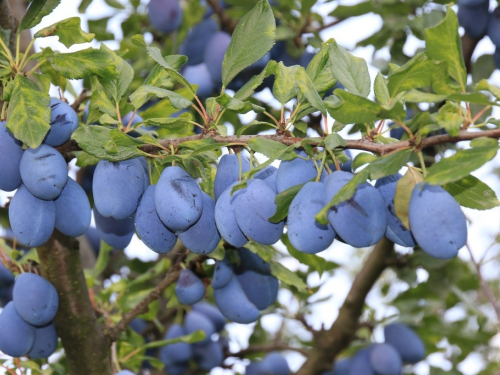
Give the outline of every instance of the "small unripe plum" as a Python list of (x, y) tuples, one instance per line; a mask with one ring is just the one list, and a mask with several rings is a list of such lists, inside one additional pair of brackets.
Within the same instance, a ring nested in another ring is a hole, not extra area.
[(57, 198), (66, 184), (68, 177), (68, 170), (67, 165), (62, 155), (55, 149), (49, 145), (41, 144), (38, 148), (25, 150), (20, 163), (20, 172), (23, 183), (30, 192), (39, 199), (49, 200)]
[(18, 188), (21, 183), (20, 164), (24, 151), (22, 148), (22, 143), (16, 139), (14, 137), (10, 131), (6, 128), (6, 122), (0, 121), (0, 190), (8, 191), (12, 191)]
[(201, 190), (196, 181), (186, 172), (178, 166), (172, 166), (166, 168), (162, 173), (156, 187), (155, 194), (155, 204), (156, 210), (160, 219), (168, 228), (178, 231), (184, 231), (194, 224), (200, 219), (203, 209), (203, 198)]
[(77, 128), (79, 123), (77, 114), (69, 104), (59, 99), (51, 98), (50, 100), (51, 116), (50, 129), (43, 142), (44, 143), (54, 147), (60, 146), (70, 139), (72, 134)]
[(427, 253), (436, 258), (445, 259), (449, 259), (457, 256), (458, 250), (465, 245), (467, 238), (467, 228), (466, 219), (459, 205), (453, 197), (445, 190), (440, 186), (435, 186), (423, 183), (420, 183), (415, 186), (410, 200), (409, 211), (409, 218), (410, 228), (417, 244)]
[(180, 27), (182, 20), (182, 9), (178, 0), (150, 0), (148, 7), (148, 15), (151, 23), (154, 28), (165, 33), (171, 33)]

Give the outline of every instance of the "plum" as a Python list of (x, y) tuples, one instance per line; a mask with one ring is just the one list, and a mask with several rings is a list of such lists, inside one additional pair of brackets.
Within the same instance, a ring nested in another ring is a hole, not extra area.
[(17, 240), (22, 244), (29, 247), (33, 247), (40, 246), (48, 240), (53, 232), (55, 225), (56, 217), (55, 202), (40, 199), (31, 194), (25, 186), (21, 185), (14, 195), (9, 206), (9, 218), (12, 230)]
[(308, 253), (314, 254), (324, 250), (331, 245), (336, 235), (334, 229), (330, 224), (326, 225), (319, 224), (315, 219), (315, 215), (324, 207), (326, 203), (324, 199), (326, 186), (320, 182), (308, 182), (302, 188), (292, 201), (289, 208), (287, 221), (288, 235), (290, 242), (297, 250)]
[(221, 69), (225, 53), (228, 47), (231, 40), (231, 36), (225, 32), (219, 31), (212, 35), (212, 36), (206, 45), (204, 53), (204, 60), (206, 64), (212, 78), (214, 82), (218, 84), (222, 83), (222, 73)]
[(216, 331), (215, 327), (211, 320), (203, 314), (193, 310), (187, 314), (186, 314), (184, 322), (184, 327), (186, 334), (190, 334), (198, 330), (202, 330), (205, 334), (205, 339), (202, 340), (196, 343), (196, 345), (203, 345), (207, 344), (211, 341), (211, 337)]
[(28, 148), (23, 154), (20, 164), (20, 172), (23, 183), (30, 192), (39, 199), (50, 200), (57, 198), (66, 184), (68, 177), (68, 170), (67, 165), (62, 155), (55, 149), (48, 145), (43, 144), (35, 149)]
[(352, 360), (350, 359), (352, 358), (344, 358), (335, 362), (333, 368), (333, 375), (349, 375)]
[(204, 302), (199, 302), (191, 306), (193, 310), (205, 316), (212, 321), (217, 332), (220, 332), (224, 327), (226, 323), (226, 319), (216, 307), (208, 303)]
[(153, 27), (158, 30), (165, 33), (170, 33), (178, 29), (181, 25), (183, 12), (178, 0), (150, 0), (148, 7), (148, 16)]
[(265, 181), (277, 195), (276, 181), (276, 177), (278, 169), (276, 167), (272, 166), (268, 166), (255, 174), (253, 179), (259, 179)]
[(117, 220), (111, 217), (106, 218), (100, 214), (98, 210), (94, 207), (93, 212), (97, 230), (100, 238), (106, 242), (110, 246), (115, 249), (123, 249), (128, 246), (134, 233), (134, 218), (127, 218), (123, 220)]
[(43, 142), (48, 145), (55, 147), (62, 145), (70, 139), (72, 134), (78, 127), (79, 122), (77, 114), (69, 104), (57, 98), (50, 98), (51, 117), (50, 128)]
[(205, 286), (201, 280), (189, 269), (183, 269), (177, 282), (175, 288), (175, 292), (177, 296), (179, 303), (187, 305), (191, 305), (200, 301), (204, 297), (205, 293)]
[(417, 244), (427, 253), (435, 258), (444, 259), (449, 259), (457, 256), (459, 250), (466, 244), (467, 236), (467, 228), (466, 219), (459, 205), (453, 197), (444, 189), (440, 186), (435, 186), (424, 183), (420, 183), (415, 186), (410, 200), (409, 211), (409, 218), (410, 228)]
[(393, 346), (398, 351), (402, 358), (403, 362), (413, 364), (423, 360), (425, 356), (425, 348), (421, 339), (414, 331), (404, 324), (398, 323), (394, 323), (386, 326), (384, 329), (385, 342)]
[(186, 79), (189, 83), (197, 85), (196, 93), (198, 97), (205, 98), (209, 97), (214, 91), (215, 87), (210, 75), (207, 64), (205, 63), (199, 63), (201, 64), (187, 66), (183, 69), (182, 73)]
[(263, 310), (274, 303), (276, 301), (279, 287), (279, 282), (274, 276), (262, 274), (252, 271), (247, 271), (237, 275), (238, 280), (243, 290), (250, 302), (252, 302), (259, 310)]
[(47, 358), (54, 353), (57, 347), (57, 343), (58, 339), (56, 330), (54, 325), (55, 324), (51, 323), (47, 325), (42, 327), (36, 328), (35, 335), (35, 339), (32, 347), (28, 353), (28, 356), (33, 359), (43, 358)]
[(224, 358), (224, 354), (220, 345), (217, 342), (211, 341), (206, 345), (195, 345), (193, 350), (194, 354), (194, 358), (198, 365), (200, 369), (205, 371), (209, 371), (214, 368), (222, 365)]
[(402, 370), (402, 360), (400, 355), (396, 349), (392, 345), (385, 343), (379, 343), (373, 345), (370, 353), (370, 359), (372, 367), (378, 375), (400, 375)]
[(204, 60), (204, 50), (211, 37), (218, 31), (219, 27), (216, 21), (212, 18), (208, 18), (203, 20), (192, 28), (180, 46), (179, 53), (188, 57), (187, 66), (202, 64)]
[(237, 278), (233, 277), (227, 285), (222, 288), (214, 290), (214, 297), (216, 305), (222, 314), (228, 319), (237, 323), (246, 324), (257, 321), (259, 315), (259, 311), (255, 305), (249, 301), (240, 284)]
[(290, 375), (290, 369), (288, 364), (285, 358), (279, 353), (275, 352), (271, 352), (265, 356), (263, 360), (260, 364), (260, 369), (263, 374), (284, 375)]
[(6, 128), (6, 122), (0, 121), (0, 189), (6, 191), (12, 191), (18, 188), (22, 182), (20, 172), (20, 164), (24, 151), (22, 148), (22, 143), (16, 139), (14, 137), (10, 131)]
[(219, 232), (222, 238), (229, 244), (235, 247), (242, 247), (249, 241), (239, 227), (236, 220), (234, 209), (234, 202), (231, 194), (232, 188), (239, 182), (236, 182), (229, 186), (221, 195), (217, 201), (215, 207), (215, 221)]
[[(170, 344), (163, 347), (159, 350), (159, 355), (162, 362), (173, 363), (181, 363), (189, 361), (192, 357), (193, 354), (191, 345), (187, 343), (179, 342), (178, 343)], [(172, 324), (168, 329), (164, 337), (165, 340), (174, 339), (183, 336), (187, 334), (183, 327), (177, 324)]]
[(76, 237), (83, 235), (89, 227), (91, 222), (91, 207), (87, 195), (81, 186), (72, 179), (68, 177), (68, 180), (60, 195), (54, 200), (55, 210), (55, 228), (67, 236)]
[(200, 218), (202, 214), (204, 201), (200, 188), (195, 180), (186, 172), (178, 166), (172, 166), (166, 168), (161, 174), (155, 192), (155, 205), (159, 218), (168, 228), (178, 231), (184, 231), (197, 222)]
[(375, 375), (371, 362), (370, 357), (371, 347), (370, 347), (359, 350), (351, 359), (351, 364), (349, 372), (349, 375)]
[(216, 261), (214, 269), (214, 272), (212, 280), (212, 287), (215, 289), (219, 289), (227, 285), (230, 281), (234, 274), (232, 265), (227, 258), (221, 261)]
[(168, 253), (175, 245), (177, 241), (177, 235), (163, 224), (156, 211), (155, 204), (155, 193), (156, 185), (150, 185), (146, 190), (139, 204), (135, 217), (135, 227), (138, 235), (145, 245), (155, 252), (162, 254)]
[[(457, 14), (459, 23), (471, 37), (477, 39), (481, 39), (487, 32), (490, 33), (488, 23), (495, 23), (495, 16), (489, 14), (489, 1), (474, 5), (470, 5), (465, 2), (459, 1), (459, 5)], [(492, 36), (494, 31), (495, 26), (491, 26)]]
[(36, 328), (25, 321), (20, 317), (15, 308), (13, 302), (9, 302), (3, 309), (0, 315), (0, 350), (5, 354), (14, 357), (20, 357), (26, 355), (33, 346), (34, 340), (35, 340)]
[(307, 158), (309, 156), (303, 151), (296, 152), (300, 157), (288, 161), (282, 161), (279, 166), (276, 177), (276, 182), (277, 192), (280, 193), (294, 186), (303, 184), (317, 177), (318, 172), (314, 162), (312, 159), (306, 160), (302, 159), (301, 157)]
[(241, 175), (246, 172), (250, 170), (250, 164), (247, 158), (240, 154), (241, 162), (241, 172), (240, 167), (238, 155), (234, 154), (226, 154), (221, 157), (218, 165), (217, 170), (214, 181), (214, 192), (215, 200), (217, 201), (222, 193), (231, 185), (236, 182), (240, 180)]

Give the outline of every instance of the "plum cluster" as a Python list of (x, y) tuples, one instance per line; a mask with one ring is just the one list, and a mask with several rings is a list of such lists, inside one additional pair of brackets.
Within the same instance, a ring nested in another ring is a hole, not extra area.
[(219, 335), (217, 339), (212, 338), (213, 335), (222, 331), (226, 323), (225, 319), (216, 307), (204, 302), (200, 302), (193, 305), (191, 311), (186, 314), (183, 325), (173, 324), (169, 327), (164, 337), (165, 340), (173, 339), (201, 330), (205, 333), (205, 339), (201, 341), (191, 344), (179, 342), (180, 343), (171, 344), (161, 348), (159, 353), (161, 361), (165, 364), (165, 371), (170, 375), (183, 375), (188, 373), (189, 365), (190, 361), (195, 362), (197, 367), (204, 371), (208, 371), (223, 364), (224, 352), (227, 348), (227, 341)]
[(411, 329), (405, 325), (398, 323), (394, 323), (384, 327), (385, 342), (373, 344), (366, 348), (360, 350), (351, 358), (345, 358), (340, 360), (334, 364), (332, 372), (325, 373), (325, 375), (401, 375), (403, 364), (414, 364), (425, 358), (425, 348), (423, 343), (419, 336)]
[(68, 236), (76, 237), (84, 234), (89, 226), (91, 219), (91, 209), (87, 196), (81, 186), (68, 177), (68, 168), (63, 156), (54, 148), (61, 145), (67, 141), (78, 126), (78, 118), (74, 110), (66, 103), (58, 99), (52, 98), (50, 102), (51, 112), (51, 118), (50, 129), (41, 145), (34, 149), (29, 148), (24, 151), (21, 143), (15, 139), (7, 128), (5, 122), (0, 122), (0, 190), (11, 191), (18, 189), (11, 200), (9, 207), (9, 218), (13, 234), (21, 244), (31, 247), (39, 246), (47, 241), (55, 228)]
[(460, 24), (465, 30), (465, 32), (473, 38), (479, 40), (488, 35), (496, 48), (494, 55), (495, 64), (498, 69), (500, 69), (500, 8), (497, 8), (490, 12), (490, 0), (459, 0), (458, 2), (459, 6), (457, 15)]
[(257, 255), (245, 248), (240, 248), (238, 252), (240, 259), (239, 265), (232, 264), (227, 258), (222, 261), (217, 261), (212, 281), (212, 286), (214, 290), (214, 300), (221, 313), (228, 319), (235, 322), (245, 324), (253, 322), (257, 320), (259, 316), (259, 311), (266, 309), (276, 301), (279, 287), (279, 281), (270, 273), (270, 265)]
[(272, 352), (267, 354), (261, 362), (251, 362), (246, 368), (245, 375), (290, 375), (290, 369), (286, 360), (280, 353), (276, 352)]
[(12, 301), (6, 304), (0, 315), (0, 350), (7, 355), (14, 357), (28, 356), (35, 359), (40, 358), (48, 358), (56, 349), (58, 340), (53, 321), (58, 309), (58, 296), (55, 288), (50, 282), (37, 275), (29, 273), (23, 273), (16, 278), (13, 286)]

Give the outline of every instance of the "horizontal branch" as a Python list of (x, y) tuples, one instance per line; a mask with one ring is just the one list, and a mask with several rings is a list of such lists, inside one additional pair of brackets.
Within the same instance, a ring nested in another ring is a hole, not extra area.
[[(124, 314), (121, 320), (113, 326), (108, 328), (105, 334), (110, 343), (117, 340), (121, 332), (125, 330), (132, 321), (138, 316), (149, 311), (149, 304), (158, 299), (164, 290), (178, 280), (182, 269), (181, 265), (188, 253), (185, 253), (170, 269), (162, 281), (145, 297), (131, 310)], [(204, 255), (199, 255), (190, 261), (187, 268), (191, 268), (195, 266), (196, 263), (202, 262), (208, 257)]]

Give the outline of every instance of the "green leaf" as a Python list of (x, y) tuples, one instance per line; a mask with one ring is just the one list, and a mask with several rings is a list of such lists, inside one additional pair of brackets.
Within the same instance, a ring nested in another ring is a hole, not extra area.
[(388, 105), (391, 99), (390, 96), (388, 88), (387, 83), (383, 75), (379, 72), (376, 77), (374, 84), (374, 89), (376, 98), (378, 102), (382, 105)]
[(117, 0), (105, 0), (106, 4), (113, 8), (121, 10), (126, 9), (124, 5), (123, 5)]
[(328, 221), (327, 214), (329, 209), (353, 197), (355, 194), (359, 185), (365, 183), (370, 174), (369, 168), (365, 168), (355, 175), (347, 184), (342, 187), (339, 191), (327, 204), (315, 217), (320, 224), (327, 225)]
[(295, 75), (298, 87), (300, 92), (306, 99), (311, 106), (318, 110), (323, 114), (326, 114), (327, 110), (325, 104), (322, 99), (319, 95), (314, 86), (314, 85), (303, 67), (299, 67)]
[(341, 147), (345, 147), (347, 144), (343, 138), (337, 133), (330, 133), (325, 139), (325, 148), (329, 150), (333, 150), (336, 148)]
[(101, 49), (107, 52), (114, 60), (114, 64), (119, 74), (117, 78), (113, 79), (107, 78), (102, 78), (98, 80), (112, 98), (114, 99), (115, 103), (119, 103), (121, 99), (126, 93), (134, 77), (134, 71), (130, 64), (120, 57), (113, 51), (108, 48), (105, 44), (101, 44)]
[(329, 90), (334, 87), (338, 80), (336, 79), (329, 63), (329, 53), (330, 43), (323, 43), (321, 48), (309, 63), (306, 69), (306, 71), (318, 93), (323, 96)]
[(329, 65), (333, 74), (344, 87), (349, 91), (360, 96), (367, 97), (370, 92), (371, 83), (367, 63), (364, 59), (354, 56), (345, 49), (337, 44), (336, 41), (332, 40), (330, 45), (329, 56)]
[(487, 80), (483, 79), (476, 85), (475, 90), (487, 91), (494, 95), (497, 100), (500, 100), (500, 88), (488, 82)]
[(279, 159), (280, 160), (292, 160), (296, 158), (297, 154), (292, 150), (294, 146), (286, 146), (279, 142), (264, 138), (256, 137), (251, 139), (248, 144), (251, 149), (264, 155), (273, 160)]
[(279, 62), (275, 69), (275, 79), (273, 87), (273, 94), (278, 101), (283, 105), (292, 99), (296, 97), (298, 93), (298, 89), (296, 76), (299, 66), (295, 65), (290, 67), (286, 67), (282, 62)]
[(84, 32), (81, 28), (80, 23), (81, 21), (79, 17), (72, 17), (56, 23), (40, 30), (33, 36), (36, 38), (41, 38), (53, 36), (58, 36), (60, 42), (68, 48), (75, 44), (85, 43), (90, 42), (94, 39), (95, 34)]
[(493, 147), (477, 147), (459, 151), (452, 156), (441, 160), (427, 169), (428, 173), (424, 181), (433, 185), (442, 185), (459, 180), (467, 176), (473, 171), (477, 169), (496, 156), (499, 146)]
[(346, 18), (360, 16), (374, 11), (375, 9), (373, 1), (365, 1), (354, 5), (339, 5), (328, 15), (335, 17), (339, 19), (344, 19)]
[(308, 293), (308, 287), (300, 277), (298, 277), (296, 273), (291, 271), (280, 263), (274, 262), (270, 263), (271, 274), (275, 276), (279, 280), (284, 283), (293, 286), (302, 292)]
[[(172, 64), (172, 62), (162, 56), (160, 49), (156, 47), (150, 47), (145, 41), (143, 35), (136, 35), (131, 38), (132, 42), (137, 45), (146, 48), (151, 58), (166, 70), (170, 74), (173, 79), (184, 86), (189, 89), (189, 90), (194, 96), (196, 92), (192, 87), (188, 81), (178, 72)], [(177, 58), (175, 61), (178, 62)]]
[(88, 126), (80, 127), (73, 133), (72, 137), (78, 144), (82, 150), (95, 157), (115, 162), (124, 160), (140, 156), (144, 156), (144, 153), (137, 148), (145, 143), (141, 141), (133, 138), (116, 129), (110, 129), (103, 126), (92, 125)]
[(272, 74), (274, 74), (277, 64), (274, 60), (270, 60), (264, 69), (261, 73), (257, 75), (252, 77), (244, 86), (235, 93), (234, 98), (240, 100), (244, 100), (251, 96), (260, 85), (261, 85), (265, 78), (269, 77)]
[(193, 103), (182, 96), (172, 91), (152, 86), (142, 85), (132, 94), (130, 96), (130, 100), (134, 108), (138, 109), (143, 105), (151, 98), (155, 96), (159, 98), (168, 98), (173, 107), (180, 109), (189, 107)]
[(494, 191), (487, 185), (472, 175), (469, 175), (461, 179), (444, 185), (443, 188), (450, 193), (461, 206), (479, 210), (487, 210), (499, 206), (500, 204)]
[(379, 179), (383, 177), (395, 174), (409, 161), (413, 151), (412, 149), (405, 149), (394, 152), (388, 155), (384, 155), (373, 162), (368, 166), (370, 173), (370, 179), (375, 180)]
[(444, 61), (447, 65), (447, 72), (453, 79), (457, 81), (463, 92), (466, 89), (467, 75), (462, 52), (462, 46), (458, 30), (458, 20), (456, 14), (449, 5), (447, 11), (445, 18), (436, 26), (425, 30), (426, 52), (430, 59), (438, 61)]
[(441, 95), (415, 90), (409, 90), (404, 96), (405, 101), (413, 103), (420, 103), (424, 102), (431, 103), (438, 103), (446, 100), (449, 97), (446, 95)]
[(30, 5), (26, 13), (22, 19), (19, 25), (19, 29), (22, 30), (29, 29), (37, 25), (41, 22), (42, 18), (49, 14), (60, 4), (61, 0), (33, 0)]
[(289, 207), (291, 203), (294, 198), (305, 184), (297, 185), (285, 190), (280, 193), (275, 197), (276, 207), (276, 212), (268, 220), (274, 223), (278, 223), (284, 220), (287, 216)]
[(48, 93), (41, 92), (34, 82), (20, 74), (17, 74), (13, 82), (12, 91), (9, 103), (9, 110), (7, 124), (8, 129), (13, 133), (14, 137), (26, 144), (31, 148), (37, 148), (42, 142), (50, 128), (50, 109), (49, 105), (50, 99)]
[(387, 80), (387, 85), (392, 98), (394, 98), (398, 93), (422, 87), (430, 86), (432, 81), (432, 73), (435, 68), (424, 52), (416, 55), (404, 65), (393, 71), (389, 76)]
[(402, 178), (397, 182), (395, 195), (394, 199), (395, 215), (400, 219), (407, 229), (411, 228), (410, 227), (409, 222), (409, 205), (412, 194), (414, 189), (417, 184), (423, 181), (423, 177), (421, 173), (412, 168), (408, 168), (408, 170)]
[(226, 51), (222, 65), (222, 83), (225, 88), (238, 73), (263, 57), (273, 46), (275, 39), (276, 24), (272, 10), (267, 0), (260, 0), (251, 11), (241, 18), (232, 35), (230, 43)]
[(434, 118), (441, 127), (443, 127), (450, 136), (458, 136), (461, 127), (463, 123), (464, 118), (456, 113), (444, 112), (446, 113), (439, 113), (434, 116)]
[(331, 96), (324, 101), (330, 115), (338, 121), (348, 124), (353, 123), (362, 123), (374, 121), (380, 119), (381, 106), (379, 104), (359, 95), (353, 94), (341, 89), (336, 89), (334, 92), (336, 96)]
[(377, 156), (374, 155), (369, 153), (364, 152), (357, 154), (352, 163), (352, 169), (355, 170), (364, 165), (372, 162), (376, 160), (377, 160)]
[(48, 60), (55, 71), (56, 71), (66, 78), (71, 79), (81, 79), (92, 75), (96, 75), (108, 79), (113, 79), (118, 78), (119, 74), (116, 68), (113, 60), (109, 53), (103, 50), (90, 49), (81, 50), (73, 53), (55, 54), (49, 57)]
[(81, 13), (85, 13), (88, 7), (92, 2), (92, 0), (81, 0), (81, 2), (78, 8), (78, 12)]
[(244, 114), (253, 111), (257, 113), (261, 113), (265, 111), (265, 108), (254, 104), (248, 101), (241, 101), (232, 97), (225, 93), (220, 96), (216, 98), (216, 102), (220, 104), (224, 107), (232, 111), (240, 114)]
[(172, 131), (186, 131), (188, 127), (191, 127), (192, 117), (190, 113), (182, 113), (179, 117), (171, 118), (150, 118), (143, 121), (143, 124), (149, 126), (155, 126), (168, 129)]
[(107, 31), (108, 22), (112, 17), (104, 17), (104, 18), (92, 20), (88, 20), (89, 31), (95, 34), (94, 38), (98, 41), (114, 40), (114, 34)]
[(155, 341), (146, 344), (140, 347), (143, 349), (157, 348), (181, 342), (190, 344), (198, 342), (204, 340), (206, 336), (204, 330), (198, 330), (194, 332), (186, 335), (185, 335), (170, 339)]

